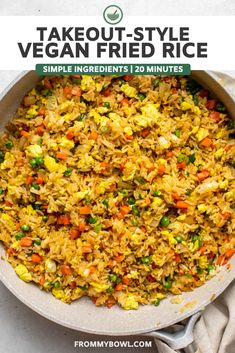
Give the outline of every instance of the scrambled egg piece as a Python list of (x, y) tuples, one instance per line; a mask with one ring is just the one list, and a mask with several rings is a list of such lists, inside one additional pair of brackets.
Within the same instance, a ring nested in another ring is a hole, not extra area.
[(18, 275), (20, 279), (26, 282), (30, 282), (32, 279), (32, 277), (28, 270), (24, 265), (20, 264), (16, 266), (15, 271), (17, 275)]
[(229, 184), (228, 180), (225, 180), (219, 183), (219, 187), (222, 189), (227, 189)]
[(55, 261), (51, 260), (52, 259), (47, 259), (45, 262), (45, 268), (46, 272), (51, 273), (55, 273), (57, 269), (57, 267)]
[(130, 86), (127, 82), (125, 85), (124, 83), (121, 87), (121, 91), (124, 92), (124, 93), (126, 96), (131, 98), (136, 97), (137, 93), (137, 91), (134, 87)]
[(81, 89), (84, 91), (88, 91), (92, 89), (93, 88), (95, 88), (95, 82), (92, 77), (87, 75), (83, 75), (81, 81)]
[(93, 110), (90, 111), (90, 116), (95, 118), (94, 119), (94, 120), (96, 124), (101, 126), (102, 127), (106, 126), (106, 125), (109, 120), (110, 119), (104, 116), (102, 116), (93, 109)]
[(151, 206), (153, 209), (156, 209), (163, 204), (164, 200), (163, 202), (162, 198), (158, 197), (154, 197)]
[(64, 295), (64, 291), (62, 289), (58, 288), (53, 288), (52, 290), (52, 294), (54, 295), (56, 299), (63, 299)]
[(204, 269), (208, 267), (208, 261), (206, 256), (200, 256), (198, 263), (200, 268)]
[(47, 168), (49, 172), (51, 172), (58, 171), (60, 167), (59, 163), (57, 163), (55, 159), (53, 157), (47, 156), (46, 156), (44, 160), (45, 167)]
[(135, 295), (131, 294), (128, 294), (128, 295), (125, 300), (123, 304), (123, 308), (126, 310), (131, 310), (138, 309), (138, 307), (139, 305), (137, 300), (136, 299)]
[(11, 217), (7, 214), (3, 213), (1, 216), (2, 220), (5, 221), (10, 228), (15, 229), (15, 225)]
[(15, 158), (14, 155), (9, 152), (6, 152), (3, 163), (2, 162), (0, 168), (3, 170), (8, 169), (13, 167), (15, 162)]
[(158, 110), (159, 104), (147, 103), (146, 105), (141, 108), (142, 115), (136, 115), (133, 120), (135, 124), (142, 128), (151, 127), (158, 122), (159, 118), (160, 118), (160, 114)]
[(132, 136), (133, 135), (133, 131), (131, 127), (130, 126), (126, 126), (124, 129), (124, 133), (130, 136)]
[(218, 159), (222, 157), (224, 153), (224, 149), (223, 148), (219, 148), (215, 153), (214, 155), (216, 159)]
[(74, 148), (75, 144), (73, 140), (71, 140), (66, 137), (62, 137), (60, 142), (60, 146), (63, 148), (70, 150), (73, 148)]
[(198, 132), (197, 132), (196, 136), (199, 142), (201, 141), (209, 135), (209, 131), (208, 130), (203, 128), (199, 128)]
[(163, 231), (161, 232), (163, 236), (164, 235), (168, 237), (169, 245), (172, 246), (176, 245), (177, 243), (177, 242), (173, 235), (168, 231)]
[(27, 110), (27, 112), (25, 116), (27, 119), (31, 119), (36, 117), (38, 115), (37, 108), (38, 110), (38, 106), (36, 105), (32, 105), (30, 109)]
[(181, 104), (181, 109), (184, 111), (188, 110), (192, 108), (192, 105), (189, 103), (185, 101), (184, 100)]
[(90, 169), (91, 166), (95, 164), (95, 161), (93, 157), (88, 155), (85, 155), (84, 158), (82, 158), (78, 161), (77, 166), (79, 169)]
[(199, 204), (197, 207), (199, 212), (202, 213), (206, 212), (207, 210), (207, 205), (205, 204)]
[(136, 165), (130, 162), (127, 162), (125, 165), (123, 172), (123, 175), (122, 180), (125, 181), (133, 180), (137, 169)]
[(100, 293), (106, 291), (109, 287), (109, 285), (97, 283), (95, 282), (90, 282), (90, 283), (97, 293)]
[(39, 144), (33, 144), (35, 145), (31, 145), (26, 148), (27, 151), (30, 157), (35, 157), (42, 156), (43, 152), (41, 146), (37, 145)]
[(165, 137), (161, 136), (160, 136), (158, 140), (160, 146), (165, 149), (169, 148), (171, 144)]

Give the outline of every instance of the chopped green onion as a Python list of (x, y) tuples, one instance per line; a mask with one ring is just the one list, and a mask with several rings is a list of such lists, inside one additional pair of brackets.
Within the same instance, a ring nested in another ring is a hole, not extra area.
[(199, 235), (193, 235), (192, 240), (190, 240), (194, 243), (198, 242), (197, 243), (199, 249), (200, 248), (202, 244), (202, 237)]
[(39, 184), (35, 182), (32, 182), (31, 187), (35, 189), (35, 190), (39, 190), (40, 188)]
[(160, 79), (154, 79), (153, 81), (153, 85), (154, 87), (158, 87), (160, 83)]
[(138, 221), (137, 220), (133, 218), (132, 220), (131, 218), (131, 222), (133, 226), (138, 226)]
[(87, 222), (90, 224), (95, 224), (97, 222), (97, 218), (95, 217), (90, 216), (89, 218), (88, 216)]
[(153, 196), (157, 197), (161, 197), (162, 195), (160, 191), (158, 190), (157, 190), (153, 192)]
[(71, 176), (73, 169), (71, 168), (67, 168), (63, 174), (66, 178), (67, 177)]
[(139, 210), (138, 207), (134, 205), (133, 207), (132, 205), (132, 214), (136, 216), (140, 215), (139, 214)]
[(113, 293), (114, 289), (111, 285), (109, 288), (107, 288), (106, 292), (109, 293)]
[(41, 239), (35, 239), (33, 242), (34, 245), (36, 245), (40, 246), (41, 244)]
[(10, 140), (8, 140), (5, 145), (5, 146), (7, 149), (11, 149), (14, 145), (12, 141)]
[(106, 207), (108, 208), (109, 207), (109, 203), (107, 199), (106, 199), (102, 201), (102, 204)]
[(78, 120), (81, 121), (83, 121), (85, 119), (86, 115), (85, 113), (81, 113)]
[(145, 184), (145, 179), (143, 177), (139, 176), (140, 177), (136, 177), (136, 181), (140, 184), (143, 184), (141, 185)]
[(196, 159), (195, 154), (190, 154), (192, 155), (189, 155), (188, 159), (190, 163), (194, 163)]
[(15, 238), (17, 241), (24, 237), (24, 233), (22, 232), (17, 232), (15, 236)]
[(186, 156), (183, 154), (179, 154), (177, 158), (177, 162), (181, 163), (182, 162), (186, 160)]
[(2, 195), (4, 191), (4, 189), (2, 188), (0, 188), (0, 195)]
[(128, 204), (130, 205), (134, 205), (136, 201), (134, 197), (129, 197), (128, 200)]
[(102, 230), (102, 224), (99, 224), (94, 226), (94, 230), (97, 234), (98, 233)]
[(0, 162), (1, 164), (4, 160), (5, 156), (3, 152), (1, 150), (0, 153)]
[(145, 257), (141, 258), (141, 262), (146, 265), (150, 265), (152, 261), (152, 256), (143, 256)]
[(146, 97), (146, 95), (142, 93), (140, 93), (139, 92), (138, 97), (140, 100), (141, 101), (143, 101)]
[(110, 109), (110, 103), (108, 102), (104, 102), (103, 105), (105, 107), (108, 109)]
[(179, 139), (181, 135), (181, 130), (180, 129), (176, 129), (174, 132), (175, 136), (176, 135)]

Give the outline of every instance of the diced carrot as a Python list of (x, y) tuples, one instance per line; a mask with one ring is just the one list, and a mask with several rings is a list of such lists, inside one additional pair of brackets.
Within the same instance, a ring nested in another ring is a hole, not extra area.
[(112, 260), (109, 260), (108, 265), (109, 268), (113, 268), (116, 264), (116, 261)]
[(72, 89), (72, 87), (65, 87), (63, 90), (64, 95), (67, 96), (71, 95)]
[(116, 291), (120, 291), (123, 290), (123, 285), (124, 284), (120, 283), (116, 285), (115, 288)]
[(123, 217), (129, 213), (130, 211), (130, 207), (124, 205), (120, 207), (120, 212)]
[(115, 304), (113, 303), (106, 303), (106, 305), (109, 309), (113, 307), (112, 306)]
[(36, 127), (36, 133), (40, 136), (42, 136), (45, 128), (44, 124), (42, 124)]
[(10, 256), (16, 252), (15, 249), (14, 249), (10, 247), (10, 248), (7, 249), (6, 252), (8, 256)]
[(125, 164), (128, 162), (125, 160), (123, 160), (120, 165), (120, 170), (122, 170), (123, 171), (125, 167)]
[(146, 128), (142, 130), (141, 129), (140, 136), (145, 138), (146, 137), (149, 135), (150, 131), (150, 129), (148, 128)]
[(103, 96), (108, 97), (110, 94), (111, 93), (110, 88), (107, 88), (103, 91), (102, 92)]
[(90, 266), (89, 269), (89, 273), (92, 274), (96, 271), (96, 267), (94, 266)]
[(109, 165), (109, 163), (108, 163), (104, 161), (100, 163), (101, 168), (107, 168)]
[(50, 82), (49, 78), (45, 77), (43, 81), (44, 81), (44, 86), (48, 89), (50, 89), (52, 87)]
[(79, 231), (82, 232), (85, 230), (86, 224), (84, 223), (80, 223), (78, 227)]
[(123, 261), (125, 257), (124, 255), (118, 255), (115, 257), (115, 261), (118, 263)]
[(57, 151), (59, 152), (56, 153), (56, 157), (57, 159), (66, 160), (67, 158), (68, 157), (66, 153), (62, 152)]
[(75, 289), (76, 287), (76, 283), (77, 282), (73, 281), (69, 283), (69, 287), (72, 289)]
[(42, 116), (46, 116), (45, 115), (46, 112), (45, 107), (40, 107), (38, 111), (38, 115)]
[(214, 111), (212, 111), (209, 115), (209, 117), (213, 119), (215, 122), (219, 122), (221, 119), (221, 117), (220, 112)]
[(39, 264), (35, 266), (33, 270), (35, 271), (33, 272), (41, 272), (41, 266)]
[(169, 159), (173, 157), (174, 155), (175, 154), (171, 151), (167, 151), (166, 156), (167, 159)]
[(226, 266), (226, 269), (229, 270), (231, 269), (231, 264), (229, 262)]
[(89, 243), (85, 243), (82, 247), (82, 252), (85, 253), (91, 253), (92, 251), (92, 245)]
[(201, 254), (205, 254), (204, 253), (206, 250), (206, 246), (203, 244), (200, 249), (201, 250), (199, 250)]
[(26, 130), (21, 130), (20, 133), (20, 135), (26, 138), (29, 138), (30, 135), (29, 132), (25, 131)]
[(152, 283), (156, 282), (155, 276), (154, 278), (152, 275), (149, 275), (146, 277), (149, 282)]
[(24, 237), (22, 238), (21, 239), (19, 245), (23, 247), (28, 247), (32, 246), (33, 242), (31, 238), (29, 237)]
[(27, 177), (26, 175), (26, 183), (27, 185), (31, 185), (34, 179), (33, 177), (28, 175)]
[(124, 74), (123, 79), (128, 82), (129, 81), (133, 78), (133, 75), (125, 75)]
[(72, 75), (69, 77), (74, 78), (81, 78), (81, 75)]
[(231, 148), (232, 150), (233, 145), (231, 144), (227, 144), (229, 145), (226, 145), (224, 149), (225, 149), (226, 152), (230, 151)]
[(82, 95), (82, 91), (80, 87), (73, 87), (71, 91), (71, 93), (72, 95), (80, 97)]
[(126, 139), (130, 141), (134, 139), (134, 137), (135, 136), (126, 134), (124, 135)]
[(172, 193), (172, 197), (175, 201), (179, 201), (180, 199), (180, 197), (178, 193), (177, 192), (173, 192), (175, 193)]
[(185, 169), (187, 165), (186, 161), (181, 161), (183, 162), (177, 163), (177, 168), (180, 169)]
[(225, 256), (221, 255), (220, 255), (217, 260), (216, 263), (216, 264), (220, 266), (226, 263), (226, 261)]
[(19, 230), (21, 226), (20, 222), (19, 224), (18, 222), (16, 225), (16, 230)]
[(73, 229), (71, 229), (69, 233), (71, 239), (73, 240), (77, 239), (80, 235), (80, 233), (79, 229), (75, 228)]
[(48, 209), (49, 206), (45, 204), (45, 205), (42, 206), (43, 209)]
[(164, 174), (166, 170), (166, 166), (163, 164), (159, 164), (158, 167), (158, 173), (159, 175), (163, 175)]
[(128, 105), (129, 103), (129, 99), (128, 98), (124, 98), (121, 100), (121, 104), (124, 105)]
[(123, 276), (122, 281), (123, 284), (125, 285), (129, 285), (130, 281), (130, 278), (126, 277), (128, 276)]
[(230, 218), (231, 214), (229, 212), (225, 212), (219, 211), (219, 213), (223, 219), (228, 220)]
[(40, 255), (36, 254), (32, 254), (32, 255), (31, 259), (33, 263), (40, 263), (42, 259), (42, 257)]
[(68, 131), (66, 134), (67, 139), (71, 140), (74, 139), (75, 136), (73, 131)]
[(89, 140), (93, 139), (91, 140), (97, 140), (98, 136), (98, 133), (96, 131), (92, 131), (89, 135)]
[(188, 209), (189, 205), (189, 204), (184, 201), (179, 200), (179, 201), (176, 202), (176, 207), (180, 209)]
[(201, 181), (202, 181), (209, 177), (210, 173), (208, 170), (204, 169), (200, 172), (198, 173), (197, 174), (198, 180)]
[(64, 276), (66, 276), (70, 275), (72, 271), (71, 270), (70, 266), (66, 265), (62, 265), (61, 267), (61, 271)]
[(147, 206), (151, 204), (151, 201), (149, 197), (146, 197), (145, 200), (145, 205)]
[(202, 146), (208, 148), (212, 146), (213, 144), (213, 142), (211, 138), (207, 137), (203, 139), (200, 143)]
[(199, 96), (203, 98), (208, 96), (209, 95), (209, 91), (205, 89), (204, 89), (199, 92)]
[(44, 184), (44, 180), (43, 177), (39, 176), (36, 178), (36, 182), (39, 184)]
[(7, 200), (5, 200), (5, 205), (9, 207), (12, 207), (13, 205), (13, 203), (11, 201)]
[(111, 184), (111, 186), (109, 188), (110, 193), (111, 192), (115, 191), (117, 187), (116, 183), (115, 183)]
[(175, 259), (177, 263), (181, 262), (181, 256), (179, 254), (175, 254)]
[(60, 215), (57, 220), (57, 224), (60, 225), (65, 225), (65, 226), (70, 224), (70, 219), (68, 215)]
[(42, 276), (39, 280), (39, 284), (42, 286), (43, 286), (45, 282), (45, 278), (43, 277)]
[(148, 169), (149, 172), (154, 171), (155, 167), (153, 163)]
[(216, 99), (211, 99), (207, 101), (206, 106), (207, 109), (212, 110), (216, 107), (217, 101)]
[(88, 215), (92, 212), (91, 211), (90, 207), (86, 206), (79, 207), (79, 211), (78, 209), (79, 214), (84, 215)]
[(228, 259), (234, 255), (235, 253), (235, 249), (233, 248), (231, 249), (227, 251), (226, 250), (225, 257)]

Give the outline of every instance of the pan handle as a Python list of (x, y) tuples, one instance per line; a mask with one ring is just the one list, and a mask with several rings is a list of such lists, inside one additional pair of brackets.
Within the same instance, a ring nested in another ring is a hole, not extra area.
[(155, 340), (158, 339), (168, 344), (172, 349), (177, 350), (183, 349), (186, 348), (186, 352), (190, 352), (190, 346), (193, 342), (194, 341), (193, 332), (194, 327), (198, 319), (201, 315), (201, 311), (191, 316), (186, 325), (180, 330), (176, 332), (172, 333), (167, 332), (163, 330), (156, 331), (150, 332), (145, 334), (145, 336), (153, 337)]

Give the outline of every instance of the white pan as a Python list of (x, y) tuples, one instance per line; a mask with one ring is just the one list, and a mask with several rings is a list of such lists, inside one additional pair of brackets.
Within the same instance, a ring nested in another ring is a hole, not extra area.
[[(223, 292), (228, 285), (232, 282), (235, 276), (235, 256), (230, 261), (232, 266), (229, 272), (223, 266), (217, 275), (202, 286), (193, 291), (182, 294), (183, 301), (179, 304), (173, 304), (170, 297), (162, 300), (160, 305), (157, 307), (151, 305), (141, 306), (138, 310), (126, 311), (116, 306), (111, 309), (104, 307), (97, 308), (88, 298), (83, 298), (69, 305), (55, 299), (52, 295), (40, 290), (37, 286), (23, 282), (18, 278), (13, 269), (6, 261), (0, 259), (0, 279), (3, 283), (16, 297), (33, 310), (45, 317), (61, 325), (77, 330), (94, 334), (113, 335), (126, 335), (147, 334), (151, 336), (160, 338), (165, 341), (174, 349), (180, 349), (192, 342), (193, 338), (191, 333), (193, 325), (200, 314), (197, 314), (219, 295)], [(36, 83), (39, 79), (34, 71), (22, 73), (5, 91), (0, 98), (0, 128), (2, 129), (12, 116), (23, 97)], [(220, 85), (216, 81), (213, 74), (203, 71), (196, 71), (191, 74), (203, 87), (208, 88), (211, 93), (225, 104), (231, 116), (235, 119), (234, 101), (230, 94)], [(154, 332), (157, 330), (168, 327), (189, 317), (191, 318), (185, 331), (172, 335), (162, 332)], [(5, 251), (0, 244), (0, 255), (5, 256)]]

